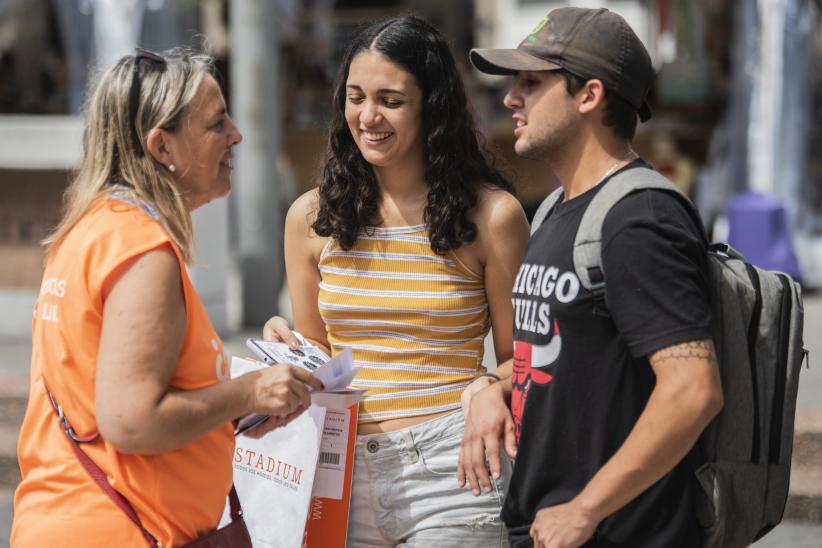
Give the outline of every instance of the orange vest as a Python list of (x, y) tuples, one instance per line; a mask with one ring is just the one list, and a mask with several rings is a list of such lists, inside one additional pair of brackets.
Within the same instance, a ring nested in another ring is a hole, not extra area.
[[(171, 245), (179, 259), (187, 313), (187, 324), (184, 343), (170, 384), (175, 389), (198, 389), (228, 379), (228, 366), (221, 343), (188, 276), (183, 259), (160, 224), (144, 209), (116, 200), (102, 200), (92, 207), (70, 232), (46, 268), (32, 323), (32, 355), (29, 400), (18, 444), (18, 457), (23, 479), (16, 492), (11, 544), (15, 547), (97, 546), (144, 547), (148, 545), (138, 529), (89, 476), (78, 460), (45, 394), (44, 378), (78, 435), (96, 431), (94, 397), (96, 364), (101, 332), (104, 291), (131, 259), (164, 245)], [(221, 516), (232, 480), (231, 457), (234, 445), (231, 425), (227, 424), (188, 445), (156, 456), (122, 454), (101, 438), (80, 447), (105, 472), (111, 485), (133, 505), (142, 523), (164, 546), (181, 545), (214, 528)]]

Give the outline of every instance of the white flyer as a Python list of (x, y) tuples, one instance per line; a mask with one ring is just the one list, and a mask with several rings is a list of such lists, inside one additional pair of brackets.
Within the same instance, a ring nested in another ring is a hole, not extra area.
[(247, 340), (246, 346), (261, 360), (267, 364), (287, 363), (300, 366), (306, 369), (323, 382), (326, 392), (345, 390), (361, 368), (354, 363), (351, 349), (347, 348), (330, 359), (321, 349), (309, 344), (305, 344), (297, 348), (292, 348), (285, 343), (259, 340), (251, 338)]
[[(303, 367), (324, 383), (324, 391), (311, 391), (311, 404), (336, 409), (344, 409), (360, 401), (364, 396), (365, 390), (351, 389), (347, 387), (353, 380), (360, 368), (354, 364), (351, 349), (346, 349), (332, 359), (315, 346), (305, 345), (293, 350), (286, 343), (248, 339), (247, 346), (263, 363), (237, 358), (232, 363), (232, 378), (256, 369), (260, 369), (272, 364), (287, 363)], [(241, 434), (266, 420), (268, 416), (259, 414), (252, 414), (240, 419), (234, 433)]]
[(247, 340), (246, 345), (255, 355), (259, 359), (268, 364), (287, 363), (300, 366), (310, 371), (314, 371), (329, 361), (330, 357), (318, 347), (307, 343), (293, 349), (285, 343), (261, 340), (252, 338)]

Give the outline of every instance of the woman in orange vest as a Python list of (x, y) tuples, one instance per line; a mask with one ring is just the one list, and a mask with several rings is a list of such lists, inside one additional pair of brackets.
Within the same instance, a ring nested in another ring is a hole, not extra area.
[[(193, 250), (191, 210), (229, 193), (231, 184), (232, 150), (243, 138), (229, 116), (209, 58), (177, 49), (163, 56), (140, 50), (102, 73), (88, 102), (82, 164), (67, 192), (65, 216), (48, 240), (46, 266), (33, 320), (31, 378), (28, 406), (17, 449), (23, 479), (16, 492), (11, 544), (16, 547), (98, 546), (145, 547), (150, 534), (162, 547), (184, 545), (216, 528), (232, 483), (233, 419), (252, 412), (273, 415), (256, 433), (287, 423), (311, 404), (306, 384), (321, 389), (320, 383), (303, 370), (283, 364), (231, 380), (220, 339), (211, 324), (186, 272)], [(88, 473), (67, 432), (81, 442), (78, 447), (103, 473), (107, 481), (132, 507), (138, 520), (132, 520)]]

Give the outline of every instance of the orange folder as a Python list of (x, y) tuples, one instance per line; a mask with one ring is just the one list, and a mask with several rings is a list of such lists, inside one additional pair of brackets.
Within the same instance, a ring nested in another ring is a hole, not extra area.
[(350, 427), (348, 433), (342, 499), (336, 499), (312, 496), (303, 541), (303, 548), (345, 548), (346, 542), (354, 459), (358, 413), (358, 405), (354, 404), (348, 410)]

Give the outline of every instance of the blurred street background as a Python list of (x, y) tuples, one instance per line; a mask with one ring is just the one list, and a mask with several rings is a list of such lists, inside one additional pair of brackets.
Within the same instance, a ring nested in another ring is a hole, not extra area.
[(191, 276), (230, 354), (245, 355), (243, 341), (273, 314), (289, 315), (282, 252), (284, 212), (297, 196), (315, 186), (324, 151), (332, 82), (341, 54), (359, 24), (386, 16), (412, 12), (436, 25), (448, 39), (460, 66), (480, 130), (511, 178), (528, 216), (557, 183), (545, 166), (513, 155), (513, 121), (501, 102), (508, 80), (479, 74), (466, 61), (471, 47), (514, 47), (549, 10), (565, 5), (609, 8), (623, 15), (647, 46), (659, 75), (650, 96), (654, 117), (639, 127), (634, 148), (694, 199), (714, 240), (728, 241), (760, 267), (785, 271), (801, 281), (806, 293), (805, 344), (810, 350), (810, 368), (801, 372), (791, 496), (785, 522), (756, 547), (822, 547), (822, 340), (822, 327), (822, 0), (450, 0), (0, 0), (0, 547), (7, 543), (12, 513), (11, 495), (19, 477), (15, 454), (17, 431), (25, 408), (30, 350), (29, 336), (32, 307), (39, 291), (43, 254), (40, 242), (60, 219), (61, 196), (79, 162), (82, 146), (82, 108), (88, 84), (97, 71), (139, 46), (158, 51), (181, 45), (202, 49), (216, 58), (229, 108), (245, 138), (236, 155), (232, 196), (196, 211), (197, 259)]

